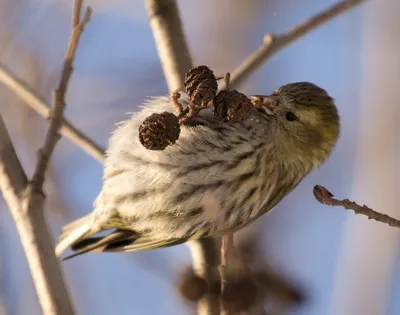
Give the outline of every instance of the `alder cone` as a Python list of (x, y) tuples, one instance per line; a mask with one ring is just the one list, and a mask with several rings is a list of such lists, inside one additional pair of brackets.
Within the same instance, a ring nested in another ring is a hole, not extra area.
[(190, 100), (197, 106), (204, 106), (208, 104), (215, 96), (217, 92), (218, 86), (216, 78), (212, 70), (206, 66), (202, 65), (191, 69), (185, 74), (184, 85), (186, 92), (189, 96)]
[(236, 90), (221, 90), (218, 94), (214, 99), (214, 114), (218, 119), (234, 123), (239, 123), (244, 121), (249, 118), (253, 108), (251, 101), (245, 94), (241, 93)]
[(145, 119), (139, 128), (139, 139), (142, 145), (146, 148), (150, 150), (163, 150), (169, 145), (174, 144), (179, 137), (180, 133), (180, 128), (178, 119), (174, 114), (167, 112), (160, 113), (162, 114), (155, 113)]

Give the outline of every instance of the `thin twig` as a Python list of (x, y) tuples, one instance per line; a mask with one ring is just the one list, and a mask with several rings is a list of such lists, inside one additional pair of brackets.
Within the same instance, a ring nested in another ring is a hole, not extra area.
[(352, 8), (368, 0), (346, 0), (338, 3), (325, 10), (303, 22), (290, 29), (285, 34), (279, 35), (267, 34), (264, 39), (264, 44), (260, 47), (241, 64), (232, 74), (230, 83), (231, 87), (236, 87), (242, 83), (262, 65), (266, 61), (276, 54), (280, 50), (323, 24), (348, 11)]
[(0, 185), (4, 198), (9, 206), (11, 205), (14, 208), (20, 207), (20, 202), (19, 200), (25, 189), (28, 182), (27, 177), (16, 154), (16, 153), (11, 141), (2, 117), (0, 115)]
[[(52, 153), (59, 138), (58, 132), (61, 126), (63, 117), (63, 113), (65, 106), (65, 96), (67, 89), (69, 80), (73, 69), (72, 65), (80, 37), (87, 22), (89, 21), (92, 11), (90, 7), (88, 7), (82, 20), (71, 28), (71, 32), (65, 57), (63, 68), (59, 85), (53, 92), (53, 105), (48, 130), (43, 148), (40, 151), (39, 157), (32, 180), (32, 185), (35, 190), (41, 191), (44, 180), (44, 176)], [(80, 13), (80, 8), (77, 7), (82, 4), (82, 1), (77, 0), (74, 7), (74, 14)]]
[(378, 221), (386, 224), (390, 226), (400, 228), (400, 221), (385, 214), (380, 213), (372, 209), (365, 205), (362, 206), (348, 199), (343, 199), (343, 200), (332, 198), (335, 196), (324, 187), (319, 185), (316, 185), (313, 190), (314, 195), (317, 200), (323, 204), (331, 206), (339, 206), (343, 207), (347, 210), (352, 210), (357, 214), (361, 214), (366, 216), (370, 219)]
[[(36, 95), (34, 91), (24, 83), (19, 80), (5, 67), (0, 65), (0, 82), (2, 83), (15, 93), (15, 95), (21, 99), (23, 104), (31, 108), (43, 117), (47, 119), (50, 119), (51, 110), (49, 105), (48, 105)], [(87, 153), (100, 162), (103, 162), (104, 158), (104, 150), (101, 146), (97, 144), (82, 132), (65, 119), (64, 119), (60, 130), (62, 135), (66, 137)]]
[(71, 24), (71, 32), (73, 32), (74, 28), (79, 24), (80, 20), (81, 11), (82, 5), (83, 0), (75, 0), (72, 17)]
[(197, 302), (197, 307), (198, 315), (220, 315), (220, 304), (219, 297), (220, 293), (219, 288), (219, 276), (218, 267), (220, 264), (220, 239), (204, 238), (188, 243), (191, 252), (193, 269), (195, 274), (205, 280), (208, 288), (205, 296)]
[(0, 174), (1, 180), (5, 180), (4, 185), (7, 181), (7, 185), (2, 186), (3, 195), (8, 193), (15, 196), (12, 198), (20, 198), (24, 191), (26, 187), (28, 182), (27, 177), (25, 173), (17, 156), (9, 136), (4, 122), (0, 115), (0, 161), (1, 165)]

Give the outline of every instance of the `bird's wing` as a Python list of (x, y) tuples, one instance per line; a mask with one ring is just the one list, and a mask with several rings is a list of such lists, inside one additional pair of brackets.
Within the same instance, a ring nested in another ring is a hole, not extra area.
[(85, 253), (94, 252), (129, 252), (141, 250), (149, 250), (177, 245), (197, 238), (196, 234), (190, 238), (176, 239), (167, 239), (165, 240), (153, 239), (147, 236), (141, 236), (134, 232), (129, 230), (116, 230), (104, 236), (92, 237), (83, 240), (75, 244), (70, 248), (75, 252), (62, 260), (69, 259)]
[[(248, 139), (250, 131), (243, 126), (222, 123), (216, 129), (209, 125), (214, 123), (213, 116), (208, 113), (202, 114), (203, 121), (195, 121), (195, 125), (182, 127), (180, 137), (176, 143), (161, 151), (154, 151), (144, 148), (139, 141), (138, 130), (144, 119), (153, 113), (159, 113), (165, 111), (173, 111), (170, 100), (166, 97), (160, 97), (147, 102), (141, 111), (132, 115), (130, 119), (120, 124), (111, 137), (105, 162), (103, 189), (96, 203), (96, 210), (99, 218), (115, 209), (118, 216), (129, 220), (131, 227), (113, 226), (115, 228), (131, 228), (142, 234), (149, 230), (164, 231), (164, 236), (157, 235), (157, 238), (174, 239), (188, 236), (183, 231), (189, 232), (191, 227), (207, 224), (198, 209), (206, 201), (218, 199), (222, 203), (225, 197), (232, 199), (238, 198), (221, 186), (237, 180), (242, 188), (251, 177), (258, 160), (254, 145)], [(171, 216), (183, 222), (171, 222)], [(109, 218), (105, 218), (105, 223), (109, 223)], [(231, 201), (232, 204), (237, 203), (236, 199)]]

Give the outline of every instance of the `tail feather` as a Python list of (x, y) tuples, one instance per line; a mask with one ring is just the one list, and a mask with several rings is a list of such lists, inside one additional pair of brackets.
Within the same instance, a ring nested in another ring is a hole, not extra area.
[(172, 239), (166, 239), (162, 240), (158, 239), (154, 239), (144, 236), (136, 238), (133, 242), (120, 241), (116, 243), (111, 246), (107, 246), (103, 251), (118, 252), (129, 252), (143, 250), (151, 250), (161, 248), (168, 247), (184, 243), (189, 240), (185, 238), (179, 239), (176, 238)]
[[(142, 250), (148, 250), (176, 245), (183, 243), (192, 239), (192, 238), (173, 239), (157, 239), (144, 235), (139, 235), (136, 231), (117, 229), (108, 234), (101, 236), (93, 236), (101, 231), (99, 229), (93, 228), (91, 217), (89, 215), (82, 218), (78, 219), (62, 228), (62, 232), (55, 250), (57, 256), (62, 256), (60, 255), (70, 247), (74, 252), (73, 254), (66, 257), (62, 260), (66, 260), (85, 253), (94, 252), (128, 252)], [(192, 236), (195, 238), (199, 238), (196, 236)]]
[(66, 260), (85, 253), (92, 252), (99, 252), (112, 251), (112, 249), (120, 247), (124, 245), (133, 243), (138, 238), (138, 234), (132, 231), (126, 230), (116, 230), (104, 236), (94, 237), (90, 237), (79, 241), (72, 245), (71, 248), (74, 252), (74, 254), (67, 256), (62, 260)]
[(63, 261), (85, 253), (102, 252), (129, 252), (141, 250), (149, 250), (176, 245), (186, 242), (189, 239), (171, 239), (163, 240), (153, 239), (145, 236), (141, 236), (134, 231), (126, 230), (114, 230), (114, 231), (104, 236), (92, 237), (86, 238), (79, 241), (72, 245), (71, 248), (74, 252), (74, 253), (64, 258)]
[(88, 221), (91, 214), (87, 214), (89, 215), (84, 216), (73, 221), (65, 225), (61, 228), (62, 235), (59, 237), (61, 237), (66, 233), (67, 233), (72, 230), (83, 224), (83, 223)]
[(59, 241), (56, 247), (55, 252), (58, 257), (66, 250), (73, 245), (81, 240), (86, 238), (98, 232), (98, 231), (93, 230), (92, 225), (89, 219), (89, 215), (79, 219), (65, 226), (62, 230), (62, 232), (59, 238)]

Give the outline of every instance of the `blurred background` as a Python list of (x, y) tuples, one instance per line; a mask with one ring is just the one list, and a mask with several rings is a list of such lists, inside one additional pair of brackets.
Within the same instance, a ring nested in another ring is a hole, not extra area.
[[(263, 253), (272, 268), (303, 289), (306, 301), (288, 313), (299, 315), (392, 315), (400, 313), (400, 231), (338, 208), (329, 208), (318, 203), (312, 195), (313, 185), (322, 184), (339, 197), (354, 199), (395, 217), (400, 217), (398, 206), (400, 143), (400, 41), (400, 2), (396, 0), (371, 0), (319, 28), (286, 48), (268, 62), (241, 87), (242, 92), (252, 94), (266, 94), (283, 84), (298, 81), (311, 81), (327, 90), (335, 99), (342, 117), (342, 134), (337, 148), (328, 162), (312, 174), (269, 215), (260, 219), (252, 228), (261, 234)], [(167, 94), (167, 88), (142, 0), (90, 0), (94, 13), (82, 36), (67, 97), (66, 117), (97, 142), (105, 146), (116, 123), (123, 119), (149, 96)], [(183, 265), (190, 263), (190, 253), (185, 245), (165, 249), (129, 254), (87, 255), (62, 263), (78, 314), (190, 314), (191, 310), (179, 299), (175, 289), (175, 282)], [(217, 73), (231, 71), (262, 43), (263, 36), (269, 32), (279, 33), (337, 2), (332, 0), (220, 0), (182, 1), (178, 3), (195, 65), (206, 64)], [(33, 88), (42, 98), (50, 102), (51, 92), (59, 76), (67, 41), (72, 4), (70, 0), (0, 0), (0, 62)], [(55, 150), (45, 187), (47, 197), (46, 216), (56, 238), (63, 224), (91, 211), (92, 203), (101, 187), (102, 166), (63, 137)], [(7, 207), (1, 198), (0, 207), (0, 315), (42, 314), (15, 226)], [(0, 86), (0, 110), (27, 173), (31, 175), (36, 158), (36, 150), (42, 144), (47, 122), (21, 103), (7, 88)]]

